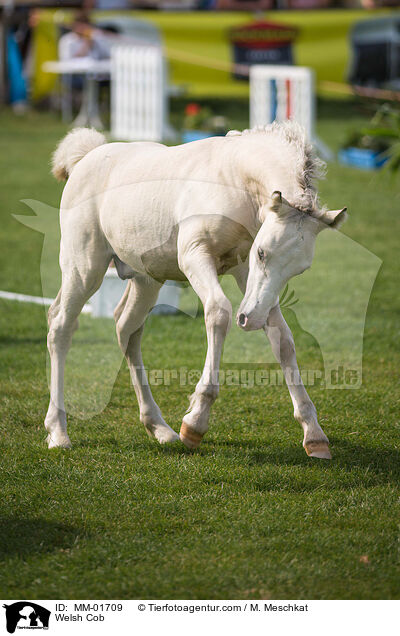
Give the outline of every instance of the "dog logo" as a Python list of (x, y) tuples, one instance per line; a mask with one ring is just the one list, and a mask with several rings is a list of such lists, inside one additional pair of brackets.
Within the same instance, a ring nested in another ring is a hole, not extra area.
[(14, 633), (16, 629), (48, 629), (49, 619), (51, 612), (45, 608), (39, 605), (29, 601), (20, 601), (9, 605), (4, 604), (3, 606), (6, 611), (6, 626), (7, 630), (10, 634)]

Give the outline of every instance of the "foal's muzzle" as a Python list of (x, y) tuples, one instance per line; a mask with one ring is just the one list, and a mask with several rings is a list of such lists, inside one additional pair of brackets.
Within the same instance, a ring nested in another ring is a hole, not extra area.
[(245, 331), (251, 331), (261, 329), (266, 323), (269, 311), (265, 314), (262, 313), (257, 315), (250, 311), (249, 314), (239, 311), (236, 317), (236, 321), (238, 326)]

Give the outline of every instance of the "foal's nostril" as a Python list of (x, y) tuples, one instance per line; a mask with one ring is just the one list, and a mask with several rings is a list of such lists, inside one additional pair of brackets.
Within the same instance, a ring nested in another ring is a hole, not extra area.
[(247, 318), (246, 314), (242, 313), (241, 313), (238, 318), (239, 325), (242, 327), (244, 327), (245, 326), (247, 322)]

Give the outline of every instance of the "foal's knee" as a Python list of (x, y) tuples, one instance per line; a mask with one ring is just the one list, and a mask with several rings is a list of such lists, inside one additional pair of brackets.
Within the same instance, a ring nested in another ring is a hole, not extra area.
[(59, 313), (51, 318), (47, 339), (48, 348), (50, 353), (59, 347), (69, 346), (73, 332), (78, 328), (78, 319), (70, 320), (65, 313)]
[(49, 308), (47, 316), (47, 321), (49, 329), (50, 329), (53, 322), (59, 311), (59, 303), (57, 298)]
[(231, 325), (232, 315), (232, 308), (230, 302), (224, 295), (220, 297), (212, 297), (207, 300), (204, 307), (205, 315), (205, 322), (207, 327), (211, 327), (213, 326), (219, 329), (224, 333), (228, 331)]

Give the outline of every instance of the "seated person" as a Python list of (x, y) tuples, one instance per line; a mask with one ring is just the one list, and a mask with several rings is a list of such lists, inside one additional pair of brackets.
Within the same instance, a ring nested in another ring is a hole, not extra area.
[(84, 13), (76, 15), (71, 26), (71, 30), (60, 37), (58, 49), (59, 55), (59, 59), (62, 61), (69, 61), (76, 58), (91, 57), (91, 53), (93, 48), (92, 29), (88, 17)]
[[(64, 120), (70, 120), (73, 115), (74, 106), (80, 107), (80, 112), (75, 123), (82, 119), (82, 126), (87, 119), (87, 113), (89, 101), (93, 105), (89, 108), (94, 107), (91, 100), (95, 101), (96, 110), (99, 105), (99, 93), (105, 91), (108, 103), (109, 99), (110, 80), (108, 73), (99, 72), (89, 63), (95, 60), (109, 60), (111, 56), (111, 48), (114, 42), (121, 37), (113, 26), (109, 27), (99, 28), (91, 24), (85, 12), (79, 12), (75, 17), (68, 32), (61, 36), (59, 42), (59, 61), (72, 63), (66, 67), (67, 72), (62, 73), (62, 108)], [(85, 91), (85, 86), (89, 87), (87, 71), (95, 82), (90, 83), (90, 90)]]
[(60, 37), (58, 49), (59, 53), (59, 59), (63, 62), (86, 57), (98, 60), (110, 58), (111, 45), (115, 34), (107, 33), (107, 31), (94, 27), (90, 22), (86, 14), (82, 12), (76, 15), (68, 33), (65, 34)]

